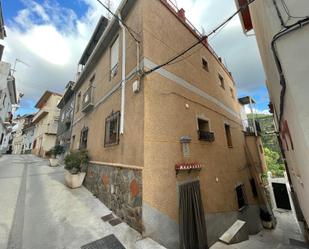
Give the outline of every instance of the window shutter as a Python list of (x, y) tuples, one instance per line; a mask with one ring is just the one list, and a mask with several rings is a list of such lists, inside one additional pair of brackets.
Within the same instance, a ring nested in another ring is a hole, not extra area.
[(111, 69), (113, 69), (117, 66), (118, 62), (119, 52), (119, 38), (117, 38), (113, 44), (111, 48)]

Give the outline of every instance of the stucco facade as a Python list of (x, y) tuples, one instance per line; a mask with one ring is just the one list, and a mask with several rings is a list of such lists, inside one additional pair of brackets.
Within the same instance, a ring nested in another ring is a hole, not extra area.
[(57, 107), (60, 109), (60, 116), (58, 124), (57, 135), (57, 143), (64, 147), (65, 152), (69, 152), (70, 148), (72, 124), (74, 112), (74, 91), (73, 93), (74, 82), (70, 81), (67, 85), (63, 96)]
[(56, 139), (58, 123), (60, 111), (57, 106), (62, 97), (60, 94), (48, 91), (46, 91), (42, 96), (38, 102), (35, 107), (39, 109), (33, 118), (33, 122), (35, 125), (35, 130), (33, 146), (32, 153), (36, 155), (44, 157), (46, 152), (50, 150), (56, 143)]
[[(170, 58), (199, 39), (198, 34), (186, 25), (184, 20), (164, 1), (140, 1), (123, 1), (118, 10), (128, 26), (135, 31), (140, 42), (138, 51), (135, 40), (125, 31), (125, 39), (122, 28), (114, 19), (110, 22), (89, 59), (85, 64), (75, 86), (75, 109), (71, 143), (72, 149), (86, 148), (89, 152), (91, 160), (86, 179), (86, 186), (130, 225), (144, 234), (153, 238), (169, 248), (179, 248), (179, 185), (197, 180), (200, 182), (201, 197), (205, 214), (208, 242), (211, 246), (238, 218), (246, 220), (251, 234), (258, 232), (261, 226), (259, 219), (259, 206), (264, 206), (265, 202), (260, 185), (260, 175), (263, 171), (264, 164), (261, 153), (256, 148), (261, 141), (255, 136), (253, 142), (244, 133), (244, 129), (240, 115), (240, 105), (237, 98), (237, 91), (232, 76), (212, 50), (206, 43), (200, 45), (199, 50), (186, 59), (158, 70), (150, 74), (143, 73)], [(119, 117), (118, 136), (111, 145), (106, 138), (111, 124), (107, 122), (112, 117)], [(119, 44), (118, 72), (111, 75), (111, 51), (118, 36)], [(207, 121), (209, 130), (207, 134), (214, 136), (214, 141), (202, 141), (199, 136), (199, 120)], [(235, 188), (244, 185), (246, 200), (246, 208), (239, 210)], [(175, 164), (203, 165), (200, 171), (195, 170), (176, 173)], [(89, 88), (93, 88), (90, 108), (84, 105), (83, 99)], [(253, 177), (259, 192), (258, 196), (253, 196), (250, 183)], [(185, 154), (180, 141), (181, 137), (188, 137), (189, 143)], [(227, 141), (227, 126), (230, 132), (229, 145)], [(117, 202), (109, 201), (118, 195)], [(137, 71), (137, 61), (142, 67)], [(123, 186), (127, 186), (126, 191), (122, 191)], [(124, 91), (121, 84), (125, 81)], [(114, 177), (125, 177), (120, 180)], [(123, 124), (120, 117), (124, 118)]]
[(0, 64), (0, 153), (5, 153), (12, 150), (11, 145), (11, 135), (13, 116), (14, 109), (13, 106), (17, 104), (17, 98), (15, 82), (15, 78), (11, 74), (10, 69), (11, 71), (11, 64), (1, 61)]
[(290, 180), (292, 194), (296, 193), (303, 214), (306, 222), (308, 225), (309, 217), (308, 183), (309, 181), (309, 157), (308, 153), (309, 139), (309, 121), (308, 98), (309, 86), (308, 81), (309, 73), (308, 69), (309, 65), (308, 60), (309, 52), (308, 48), (309, 40), (309, 21), (308, 17), (309, 9), (309, 3), (305, 0), (293, 1), (289, 0), (285, 1), (256, 1), (250, 7), (250, 12), (251, 18), (266, 76), (266, 82), (271, 102), (271, 110), (274, 114), (277, 129), (280, 134), (280, 138), (287, 163)]

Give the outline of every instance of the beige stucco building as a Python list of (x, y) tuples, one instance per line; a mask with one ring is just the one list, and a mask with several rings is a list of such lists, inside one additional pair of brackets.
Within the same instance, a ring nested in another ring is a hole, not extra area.
[[(130, 32), (138, 42), (134, 39), (115, 17), (107, 24), (105, 18), (101, 19), (80, 61), (80, 72), (75, 88), (75, 107), (72, 134), (71, 149), (88, 149), (91, 159), (85, 182), (85, 186), (127, 223), (144, 234), (158, 241), (169, 248), (179, 248), (179, 240), (183, 240), (185, 230), (179, 237), (179, 229), (186, 229), (186, 222), (182, 214), (188, 212), (182, 204), (188, 202), (183, 193), (189, 189), (194, 189), (199, 197), (189, 205), (201, 205), (200, 220), (202, 228), (206, 222), (206, 230), (203, 234), (203, 240), (207, 235), (208, 245), (213, 244), (238, 218), (247, 221), (250, 234), (258, 232), (261, 226), (259, 219), (259, 207), (265, 204), (263, 192), (260, 187), (260, 175), (265, 168), (259, 137), (249, 132), (246, 137), (240, 114), (241, 106), (237, 98), (237, 90), (231, 74), (211, 48), (206, 41), (199, 45), (195, 52), (171, 65), (165, 66), (149, 74), (145, 73), (196, 42), (201, 36), (185, 18), (183, 10), (179, 11), (167, 1), (128, 0), (121, 3), (117, 13), (132, 30)], [(195, 227), (192, 236), (196, 236)], [(195, 208), (190, 215), (197, 212)]]
[[(300, 211), (297, 206), (300, 205), (301, 212), (297, 212), (299, 220), (304, 222), (308, 235), (309, 209), (309, 156), (308, 152), (309, 146), (309, 119), (308, 98), (309, 86), (308, 82), (309, 72), (309, 61), (308, 63), (309, 51), (308, 47), (309, 41), (309, 2), (305, 0), (294, 1), (290, 0), (283, 1), (272, 0), (256, 1), (249, 6), (251, 7), (240, 16), (246, 33), (255, 33), (260, 53), (266, 76), (266, 84), (269, 92), (270, 100), (270, 110), (274, 115), (275, 121), (287, 167), (293, 199), (296, 206), (296, 211)], [(241, 3), (241, 0), (237, 0), (237, 4)]]
[(36, 125), (35, 130), (33, 146), (32, 153), (36, 155), (44, 157), (46, 152), (50, 150), (54, 145), (55, 147), (59, 116), (60, 112), (57, 106), (62, 97), (60, 94), (49, 91), (46, 91), (42, 96), (35, 106), (39, 110), (33, 118), (32, 122)]

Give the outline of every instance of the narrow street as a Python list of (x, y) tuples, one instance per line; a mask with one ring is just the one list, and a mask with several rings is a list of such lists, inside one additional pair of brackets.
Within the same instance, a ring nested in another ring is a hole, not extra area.
[(74, 190), (67, 188), (64, 184), (64, 169), (61, 167), (53, 168), (49, 167), (47, 161), (31, 155), (17, 155), (15, 156), (2, 156), (0, 159), (0, 187), (1, 191), (0, 196), (0, 249), (75, 249), (106, 236), (113, 234), (118, 238), (125, 248), (149, 248), (156, 249), (163, 248), (152, 240), (147, 238), (143, 239), (140, 234), (124, 223), (113, 226), (104, 221), (100, 218), (111, 213), (109, 209), (107, 208), (89, 192), (84, 187)]
[(291, 211), (279, 210), (275, 210), (275, 215), (277, 220), (277, 224), (276, 229), (270, 230), (263, 230), (259, 233), (255, 235), (249, 236), (249, 240), (236, 244), (228, 245), (218, 242), (211, 247), (211, 249), (298, 249), (309, 248), (307, 244), (305, 244), (304, 239), (302, 235), (298, 224), (295, 217)]

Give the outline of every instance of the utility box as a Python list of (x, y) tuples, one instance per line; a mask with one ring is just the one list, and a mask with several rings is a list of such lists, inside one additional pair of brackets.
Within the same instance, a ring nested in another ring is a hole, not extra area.
[(133, 91), (134, 93), (138, 93), (140, 90), (140, 81), (139, 80), (135, 80), (137, 81), (133, 82)]

